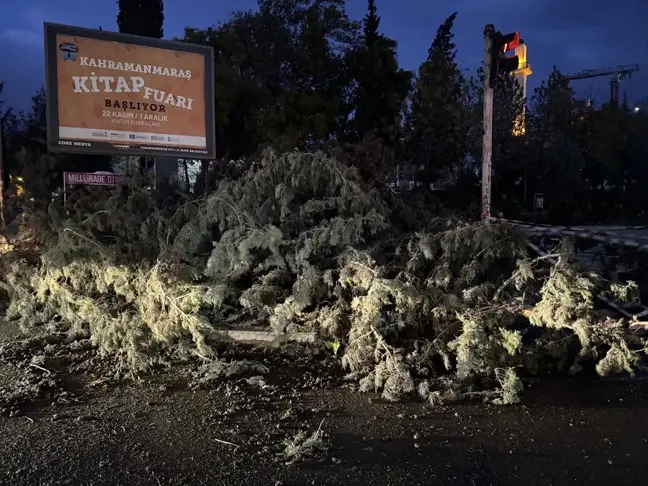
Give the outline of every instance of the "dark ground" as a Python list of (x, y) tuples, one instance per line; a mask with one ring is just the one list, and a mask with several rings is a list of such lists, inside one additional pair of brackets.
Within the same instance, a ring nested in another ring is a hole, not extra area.
[[(297, 360), (291, 354), (280, 356), (279, 352), (243, 352), (243, 357), (261, 359), (269, 369), (265, 387), (239, 377), (195, 387), (195, 366), (184, 364), (140, 382), (105, 380), (107, 363), (92, 357), (91, 351), (76, 352), (75, 358), (51, 350), (48, 359), (29, 362), (29, 353), (6, 346), (0, 354), (0, 417), (0, 485), (30, 485), (351, 485), (450, 484), (473, 485), (623, 485), (648, 484), (648, 379), (619, 379), (602, 382), (588, 378), (546, 379), (526, 391), (523, 405), (502, 407), (475, 402), (435, 408), (419, 402), (392, 404), (348, 388), (322, 356)], [(322, 421), (331, 446), (322, 458), (289, 465), (281, 457), (283, 440), (294, 437), (299, 430), (315, 431)], [(51, 378), (57, 384), (46, 387)]]

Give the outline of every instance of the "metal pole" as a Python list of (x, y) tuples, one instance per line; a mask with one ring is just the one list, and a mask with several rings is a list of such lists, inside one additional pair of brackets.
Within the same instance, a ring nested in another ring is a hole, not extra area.
[(484, 132), (483, 139), (482, 164), (482, 219), (488, 221), (491, 215), (491, 182), (492, 160), (492, 141), (493, 107), (493, 89), (491, 85), (491, 67), (493, 40), (495, 30), (493, 24), (489, 24), (485, 26), (484, 35), (485, 50), (483, 67), (484, 75), (484, 95), (483, 118), (483, 128)]
[(395, 187), (396, 189), (400, 189), (400, 177), (399, 168), (399, 164), (396, 164), (396, 172), (395, 183)]
[(157, 190), (158, 174), (157, 168), (158, 162), (158, 158), (154, 156), (153, 161), (154, 183), (153, 186), (155, 190)]
[(527, 207), (526, 204), (528, 199), (527, 198), (527, 168), (525, 168), (524, 173), (524, 187), (523, 202), (523, 206), (525, 209), (525, 211)]
[(67, 178), (66, 176), (66, 172), (63, 172), (63, 179), (64, 177), (63, 185), (63, 189), (64, 193), (63, 194), (64, 208), (67, 208), (67, 187), (66, 182)]

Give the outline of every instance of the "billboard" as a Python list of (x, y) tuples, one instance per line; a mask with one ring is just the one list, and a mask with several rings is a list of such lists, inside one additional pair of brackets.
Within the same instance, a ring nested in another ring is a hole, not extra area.
[(48, 146), (50, 151), (96, 154), (154, 156), (200, 159), (216, 158), (215, 149), (213, 74), (213, 49), (210, 47), (49, 23), (45, 23), (46, 85)]

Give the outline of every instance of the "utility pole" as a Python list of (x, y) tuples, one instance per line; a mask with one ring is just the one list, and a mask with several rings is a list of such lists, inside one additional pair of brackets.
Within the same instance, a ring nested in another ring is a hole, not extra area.
[(485, 26), (484, 35), (485, 52), (483, 69), (484, 75), (483, 129), (484, 131), (483, 138), (482, 163), (482, 219), (488, 222), (491, 215), (491, 189), (492, 155), (493, 117), (493, 98), (494, 94), (491, 79), (492, 75), (491, 71), (493, 55), (493, 40), (495, 29), (493, 24), (489, 24)]
[(3, 119), (0, 114), (0, 227), (4, 229), (5, 225), (4, 188), (4, 155), (3, 132)]
[[(497, 78), (503, 75), (508, 75), (522, 68), (520, 56), (516, 55), (505, 57), (505, 53), (518, 48), (521, 43), (519, 31), (504, 35), (498, 31), (496, 32), (493, 24), (487, 24), (484, 31), (485, 53), (483, 71), (484, 69), (483, 137), (482, 166), (482, 219), (487, 222), (491, 219), (492, 165), (493, 131), (493, 111), (494, 95), (493, 84)], [(524, 55), (522, 62), (526, 65), (526, 47), (519, 53)]]

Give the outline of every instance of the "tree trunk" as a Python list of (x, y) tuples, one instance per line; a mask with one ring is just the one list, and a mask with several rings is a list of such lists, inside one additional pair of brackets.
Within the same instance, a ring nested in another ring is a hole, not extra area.
[(190, 192), (190, 182), (188, 169), (188, 165), (186, 159), (183, 159), (183, 163), (185, 175), (187, 190), (187, 192)]

